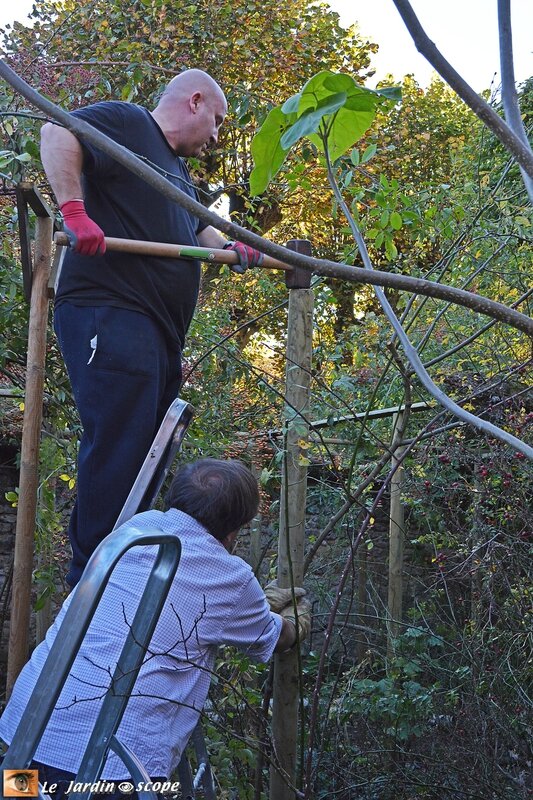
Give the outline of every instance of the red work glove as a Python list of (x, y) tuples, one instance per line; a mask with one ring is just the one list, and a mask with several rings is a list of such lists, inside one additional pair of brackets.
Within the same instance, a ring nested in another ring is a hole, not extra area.
[(86, 212), (83, 200), (79, 199), (64, 202), (60, 207), (64, 219), (65, 231), (69, 237), (71, 243), (71, 247), (77, 252), (83, 255), (92, 256), (96, 254), (102, 254), (106, 251), (106, 246), (103, 232), (97, 224), (89, 218)]
[(231, 264), (230, 268), (235, 272), (242, 274), (249, 268), (260, 266), (263, 262), (264, 257), (262, 253), (255, 249), (239, 241), (229, 241), (224, 245), (223, 249), (230, 249), (237, 253), (239, 261), (237, 264)]

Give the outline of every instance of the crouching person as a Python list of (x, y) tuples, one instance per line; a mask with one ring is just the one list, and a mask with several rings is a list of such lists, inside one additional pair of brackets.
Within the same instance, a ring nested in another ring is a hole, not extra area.
[[(240, 528), (255, 516), (259, 504), (258, 484), (250, 472), (241, 462), (206, 459), (181, 467), (167, 492), (167, 512), (152, 510), (137, 515), (125, 524), (143, 533), (161, 531), (179, 536), (182, 547), (180, 564), (117, 733), (118, 739), (133, 751), (155, 783), (167, 782), (176, 768), (205, 703), (219, 645), (233, 645), (255, 661), (267, 662), (274, 652), (286, 651), (307, 634), (311, 619), (303, 589), (295, 589), (296, 611), (291, 591), (266, 587), (272, 608), (248, 564), (232, 554)], [(39, 770), (39, 777), (55, 800), (65, 798), (75, 778), (104, 697), (110, 687), (114, 670), (157, 552), (157, 547), (135, 547), (126, 552), (114, 569), (37, 750), (31, 768)], [(76, 589), (64, 602), (57, 618), (19, 676), (0, 722), (0, 737), (9, 745)], [(102, 771), (102, 780), (117, 784), (130, 778), (121, 761), (111, 752)]]

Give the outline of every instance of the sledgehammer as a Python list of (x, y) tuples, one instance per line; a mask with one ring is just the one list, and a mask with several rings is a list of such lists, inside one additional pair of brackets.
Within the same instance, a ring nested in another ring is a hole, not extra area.
[[(238, 263), (238, 256), (234, 251), (230, 250), (196, 247), (174, 244), (117, 238), (111, 237), (105, 237), (106, 246), (107, 250), (150, 256), (197, 259), (209, 263), (219, 263), (234, 264)], [(266, 268), (292, 271), (293, 267), (266, 255), (261, 266)], [(54, 242), (61, 246), (70, 246), (70, 241), (66, 233), (57, 232), (54, 236)]]

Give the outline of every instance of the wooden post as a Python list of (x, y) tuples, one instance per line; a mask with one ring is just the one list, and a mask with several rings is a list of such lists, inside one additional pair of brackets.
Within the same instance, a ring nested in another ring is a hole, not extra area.
[(25, 399), (20, 467), (19, 494), (14, 555), (13, 588), (8, 653), (7, 684), (6, 692), (8, 697), (19, 673), (28, 658), (32, 571), (33, 567), (35, 519), (37, 504), (39, 452), (42, 418), (42, 411), (48, 307), (47, 289), (50, 270), (53, 226), (53, 219), (49, 216), (38, 216), (36, 220), (36, 236), (30, 307)]
[[(262, 544), (261, 540), (262, 528), (262, 520), (261, 509), (259, 509), (256, 515), (252, 520), (250, 524), (250, 564), (255, 574), (259, 579), (259, 574), (262, 551)], [(260, 471), (256, 463), (252, 460), (251, 469), (252, 473), (259, 482)]]
[[(311, 272), (296, 269), (286, 275), (286, 284), (290, 290), (288, 320), (286, 378), (285, 441), (280, 508), (277, 584), (282, 587), (301, 586), (303, 582), (307, 479), (307, 457), (308, 425), (305, 420), (309, 416), (313, 321), (313, 292), (310, 288)], [(274, 758), (294, 786), (296, 781), (299, 688), (298, 655), (295, 649), (287, 653), (276, 655), (274, 662), (272, 729)], [(293, 800), (295, 793), (287, 785), (287, 781), (273, 765), (270, 771), (270, 800)], [(311, 254), (311, 247), (308, 241), (293, 240), (286, 246), (297, 252)]]
[[(368, 575), (367, 566), (368, 552), (362, 541), (358, 547), (356, 559), (357, 579), (357, 611), (356, 624), (366, 628), (370, 626), (368, 618), (368, 600), (367, 585)], [(368, 649), (368, 643), (365, 633), (361, 630), (355, 646), (356, 659), (359, 663), (362, 661)]]
[[(40, 608), (35, 613), (35, 646), (39, 645), (45, 638), (48, 630), (53, 621), (52, 616), (52, 600), (50, 595), (47, 595), (42, 602)], [(43, 566), (47, 566), (46, 562), (50, 560), (50, 553), (40, 552), (37, 561), (37, 569), (43, 568)]]
[[(391, 480), (390, 489), (389, 557), (388, 596), (388, 610), (387, 615), (388, 629), (387, 652), (390, 658), (394, 653), (394, 643), (401, 630), (403, 579), (404, 523), (404, 512), (401, 500), (404, 478), (404, 469), (401, 462)], [(403, 413), (393, 415), (393, 443), (396, 438), (394, 431), (402, 427)], [(391, 466), (395, 467), (401, 460), (404, 448), (398, 448), (393, 451)]]

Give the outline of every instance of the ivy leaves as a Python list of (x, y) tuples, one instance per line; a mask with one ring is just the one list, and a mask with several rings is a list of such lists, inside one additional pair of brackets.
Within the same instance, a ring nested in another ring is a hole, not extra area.
[(281, 167), (290, 149), (302, 138), (307, 138), (320, 149), (326, 148), (330, 159), (334, 161), (363, 136), (374, 120), (378, 106), (387, 101), (397, 102), (401, 96), (399, 87), (394, 87), (372, 90), (359, 86), (348, 74), (331, 72), (326, 70), (317, 74), (306, 83), (301, 91), (290, 98), (281, 106), (271, 110), (252, 143), (252, 153), (255, 165), (250, 177), (250, 189), (252, 195), (262, 194)]

